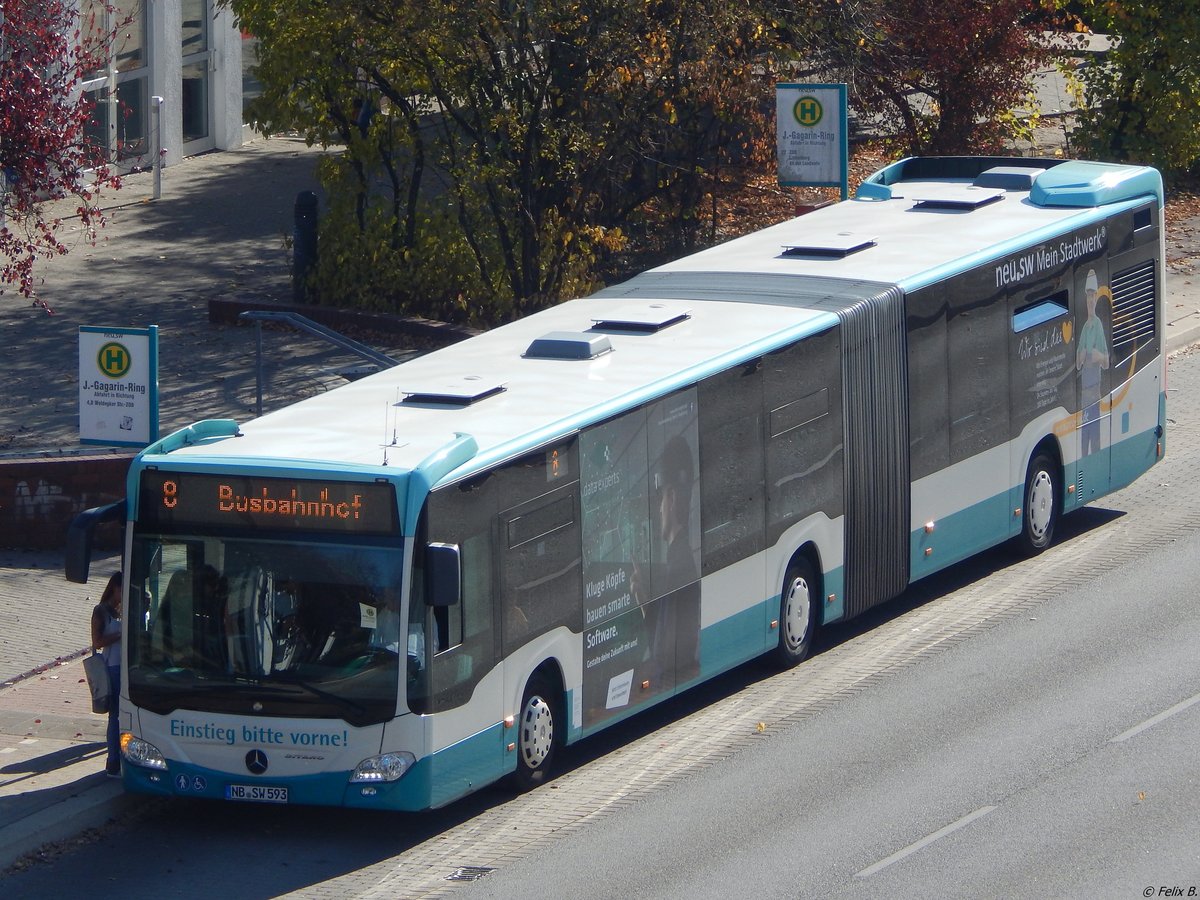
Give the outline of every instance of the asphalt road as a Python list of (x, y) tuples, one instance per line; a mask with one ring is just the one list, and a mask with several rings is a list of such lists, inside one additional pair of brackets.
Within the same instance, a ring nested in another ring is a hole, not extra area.
[(1200, 797), (1195, 749), (1200, 745), (1200, 671), (1195, 664), (1200, 615), (1192, 587), (1200, 577), (1200, 535), (1193, 535), (1079, 586), (1036, 611), (962, 643), (807, 721), (776, 731), (735, 758), (492, 875), (462, 895), (473, 898), (715, 898), (878, 897), (1140, 897), (1147, 886), (1175, 885), (1200, 891)]

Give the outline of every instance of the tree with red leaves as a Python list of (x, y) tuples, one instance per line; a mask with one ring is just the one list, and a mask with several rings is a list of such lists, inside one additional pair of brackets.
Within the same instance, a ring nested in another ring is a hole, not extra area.
[(1020, 128), (1013, 110), (1030, 103), (1033, 75), (1048, 56), (1033, 23), (1043, 8), (1042, 0), (942, 0), (933, 4), (920, 0), (838, 0), (831, 5), (842, 26), (831, 31), (833, 38), (824, 51), (850, 85), (856, 110), (898, 135), (904, 151), (915, 154), (946, 154), (1000, 151)]
[(85, 136), (93, 105), (81, 91), (82, 80), (103, 66), (112, 37), (84, 23), (69, 3), (58, 0), (4, 0), (0, 13), (0, 263), (0, 294), (14, 285), (19, 293), (48, 309), (36, 296), (35, 261), (69, 252), (58, 236), (63, 220), (47, 216), (47, 204), (73, 197), (77, 202), (76, 211), (86, 237), (94, 241), (96, 228), (104, 222), (96, 192), (106, 187), (119, 187), (119, 178), (106, 159), (105, 149), (91, 144)]

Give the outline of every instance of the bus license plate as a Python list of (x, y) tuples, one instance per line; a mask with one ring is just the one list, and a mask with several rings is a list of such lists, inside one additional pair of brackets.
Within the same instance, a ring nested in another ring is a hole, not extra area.
[(276, 786), (227, 784), (225, 790), (225, 799), (230, 800), (272, 803), (288, 803), (288, 788)]

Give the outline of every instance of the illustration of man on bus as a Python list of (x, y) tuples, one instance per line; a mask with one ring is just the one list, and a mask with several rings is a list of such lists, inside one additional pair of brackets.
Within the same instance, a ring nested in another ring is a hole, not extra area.
[(1095, 269), (1089, 269), (1085, 282), (1085, 297), (1087, 317), (1080, 330), (1076, 354), (1076, 368), (1080, 378), (1080, 401), (1082, 413), (1081, 445), (1081, 455), (1086, 456), (1101, 449), (1100, 424), (1100, 404), (1102, 392), (1102, 372), (1109, 367), (1109, 354), (1104, 323), (1096, 312), (1100, 296), (1106, 296), (1111, 303), (1112, 294), (1108, 286), (1100, 287)]

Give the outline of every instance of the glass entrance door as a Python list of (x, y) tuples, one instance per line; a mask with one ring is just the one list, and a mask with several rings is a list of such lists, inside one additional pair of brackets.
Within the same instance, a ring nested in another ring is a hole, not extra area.
[[(94, 105), (91, 119), (84, 130), (88, 141), (105, 150), (108, 159), (126, 169), (143, 163), (147, 153), (148, 87), (147, 18), (142, 0), (83, 0), (80, 11), (81, 38), (87, 51), (97, 54), (101, 65), (83, 80), (82, 89)], [(107, 45), (109, 35), (116, 35), (112, 45)]]
[(211, 17), (210, 0), (181, 0), (181, 20), (182, 82), (181, 101), (183, 150), (185, 154), (195, 153), (212, 148), (211, 127), (211, 80), (212, 58), (210, 29)]

